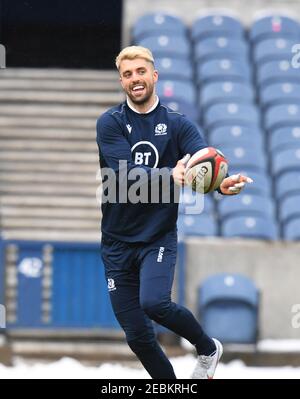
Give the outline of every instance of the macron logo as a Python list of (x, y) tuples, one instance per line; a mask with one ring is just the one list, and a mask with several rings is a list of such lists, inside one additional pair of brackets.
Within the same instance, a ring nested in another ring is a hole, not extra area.
[(160, 247), (159, 250), (157, 260), (157, 262), (162, 262), (164, 252), (165, 248), (166, 247)]
[(129, 134), (130, 134), (132, 130), (132, 126), (129, 124), (126, 125), (126, 126), (128, 130)]

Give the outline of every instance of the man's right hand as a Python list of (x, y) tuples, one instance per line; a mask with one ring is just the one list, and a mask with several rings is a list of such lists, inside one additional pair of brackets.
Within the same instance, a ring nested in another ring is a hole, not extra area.
[(186, 154), (183, 158), (178, 161), (175, 167), (172, 171), (172, 174), (175, 184), (182, 186), (184, 185), (184, 177), (185, 173), (186, 165), (190, 158), (191, 157), (190, 154)]

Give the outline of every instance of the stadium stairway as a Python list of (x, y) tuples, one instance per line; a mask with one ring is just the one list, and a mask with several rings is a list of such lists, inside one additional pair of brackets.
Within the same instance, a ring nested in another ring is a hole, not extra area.
[(15, 69), (1, 70), (0, 79), (0, 230), (4, 239), (72, 241), (98, 241), (101, 215), (96, 198), (96, 193), (100, 183), (95, 128), (97, 117), (109, 107), (121, 101), (123, 96), (119, 87), (117, 73), (111, 71)]

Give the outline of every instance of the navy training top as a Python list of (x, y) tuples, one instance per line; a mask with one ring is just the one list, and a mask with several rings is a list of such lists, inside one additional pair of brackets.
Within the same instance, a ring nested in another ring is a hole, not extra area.
[[(148, 113), (139, 113), (130, 108), (126, 102), (110, 109), (99, 117), (97, 121), (97, 142), (99, 150), (99, 158), (102, 176), (103, 193), (102, 200), (102, 234), (107, 237), (126, 242), (151, 242), (175, 228), (178, 214), (178, 199), (174, 201), (174, 192), (176, 188), (171, 173), (178, 160), (187, 154), (193, 155), (197, 151), (208, 146), (195, 124), (188, 120), (184, 115), (174, 111), (159, 102), (155, 108)], [(159, 199), (155, 201), (150, 201), (151, 194), (150, 184), (159, 182)], [(170, 188), (171, 197), (163, 194), (168, 193), (167, 184)], [(128, 197), (134, 199), (128, 202)], [(139, 186), (135, 186), (138, 181)]]

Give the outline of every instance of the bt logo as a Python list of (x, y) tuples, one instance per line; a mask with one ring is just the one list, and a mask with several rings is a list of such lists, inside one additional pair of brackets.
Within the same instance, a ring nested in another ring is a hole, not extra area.
[(143, 165), (155, 168), (158, 164), (159, 160), (159, 156), (158, 152), (156, 148), (151, 142), (147, 141), (142, 141), (138, 142), (133, 146), (131, 150), (133, 155), (134, 163), (137, 165)]

